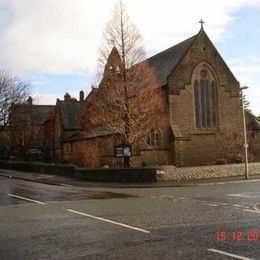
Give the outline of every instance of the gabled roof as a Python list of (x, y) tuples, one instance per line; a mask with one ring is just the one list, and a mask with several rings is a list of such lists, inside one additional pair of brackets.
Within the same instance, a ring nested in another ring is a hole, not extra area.
[(79, 129), (81, 128), (80, 121), (82, 108), (84, 102), (76, 101), (78, 100), (70, 99), (72, 100), (64, 101), (58, 100), (57, 103), (57, 107), (60, 114), (64, 129), (68, 130)]
[(72, 134), (63, 135), (63, 142), (67, 142), (83, 140), (99, 137), (102, 137), (115, 134), (117, 133), (116, 131), (112, 130), (108, 127), (104, 126), (100, 126), (91, 132), (78, 131)]
[(42, 125), (51, 118), (53, 111), (54, 113), (55, 107), (54, 105), (32, 105), (24, 103), (22, 104), (18, 104), (14, 105), (14, 111), (25, 113), (25, 110), (28, 114), (29, 112), (32, 116), (33, 122), (38, 125)]
[(249, 127), (253, 130), (255, 130), (260, 131), (260, 119), (249, 111), (246, 110), (246, 112), (247, 126)]
[[(33, 105), (31, 106), (32, 110), (32, 113), (33, 119), (36, 124), (43, 124), (50, 119), (51, 116), (54, 111), (55, 107), (56, 106), (50, 105)], [(29, 106), (28, 104), (27, 106)]]
[(180, 43), (157, 54), (149, 58), (142, 62), (148, 62), (151, 67), (154, 71), (157, 81), (160, 86), (163, 86), (167, 84), (167, 78), (171, 72), (173, 70), (174, 70), (177, 65), (183, 57), (189, 48), (196, 37), (196, 35)]

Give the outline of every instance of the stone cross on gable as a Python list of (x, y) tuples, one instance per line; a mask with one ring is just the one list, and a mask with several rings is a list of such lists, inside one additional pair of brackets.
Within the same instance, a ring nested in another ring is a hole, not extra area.
[(199, 22), (201, 25), (201, 29), (203, 29), (204, 20), (203, 22), (202, 18)]

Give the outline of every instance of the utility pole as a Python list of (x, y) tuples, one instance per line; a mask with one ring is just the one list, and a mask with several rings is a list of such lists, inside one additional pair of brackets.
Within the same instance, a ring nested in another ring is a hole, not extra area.
[(245, 179), (247, 179), (249, 178), (248, 165), (248, 150), (247, 135), (246, 122), (245, 113), (244, 98), (243, 94), (243, 90), (248, 89), (248, 87), (247, 86), (243, 86), (241, 89), (240, 87), (242, 99), (242, 103), (243, 119), (243, 125), (244, 141), (244, 153), (245, 169)]

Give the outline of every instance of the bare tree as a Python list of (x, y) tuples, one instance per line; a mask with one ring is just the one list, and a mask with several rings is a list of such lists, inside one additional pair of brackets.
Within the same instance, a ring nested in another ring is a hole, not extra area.
[(86, 167), (97, 167), (99, 164), (98, 144), (96, 141), (97, 140), (86, 140), (88, 141), (80, 142), (77, 145), (76, 143), (76, 148), (77, 152), (75, 154), (75, 158), (74, 158), (78, 165)]
[[(135, 26), (131, 23), (124, 6), (120, 0), (115, 8), (112, 18), (108, 23), (104, 35), (104, 44), (101, 49), (99, 62), (104, 65), (103, 76), (98, 88), (92, 90), (91, 97), (87, 100), (83, 120), (83, 125), (89, 131), (95, 131), (102, 126), (109, 130), (112, 133), (119, 135), (122, 143), (128, 145), (134, 144), (146, 136), (151, 127), (155, 127), (159, 128), (163, 121), (164, 109), (163, 94), (157, 83), (156, 78), (152, 69), (146, 61), (140, 62), (144, 57), (144, 50), (141, 44), (141, 36)], [(126, 167), (130, 166), (130, 159), (126, 157), (123, 162)], [(106, 54), (112, 49), (108, 57)]]
[(250, 105), (250, 103), (246, 97), (245, 93), (244, 95), (243, 93), (242, 102), (244, 102), (244, 109), (249, 112), (251, 112)]
[(21, 81), (16, 77), (13, 76), (9, 73), (3, 70), (0, 70), (0, 127), (4, 127), (8, 124), (9, 120), (9, 116), (11, 107), (15, 104), (23, 103), (28, 95), (29, 89), (29, 85), (26, 83)]
[(15, 105), (13, 106), (10, 114), (9, 131), (10, 138), (13, 148), (17, 151), (25, 155), (28, 150), (29, 149), (30, 149), (36, 140), (40, 133), (40, 128), (34, 123), (32, 111), (32, 106), (28, 104), (18, 104), (20, 105)]
[(113, 47), (115, 47), (118, 51), (122, 61), (121, 71), (126, 78), (127, 69), (131, 67), (135, 64), (143, 60), (145, 56), (145, 52), (143, 47), (141, 34), (136, 27), (131, 21), (129, 17), (125, 6), (122, 1), (123, 0), (119, 0), (115, 7), (111, 18), (108, 22), (105, 28), (103, 35), (103, 43), (99, 50), (98, 61), (98, 75), (102, 78), (104, 70), (105, 65), (107, 64), (107, 60)]

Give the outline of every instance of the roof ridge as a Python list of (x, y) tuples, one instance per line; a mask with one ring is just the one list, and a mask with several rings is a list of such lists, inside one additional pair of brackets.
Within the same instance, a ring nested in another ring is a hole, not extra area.
[(250, 114), (253, 118), (260, 122), (259, 116), (258, 118), (252, 111), (249, 111), (245, 109), (246, 113)]
[(193, 35), (193, 36), (186, 39), (176, 44), (175, 45), (168, 48), (146, 59), (143, 61), (149, 60), (156, 57), (166, 53), (183, 44), (187, 42), (192, 40), (193, 39), (198, 35), (196, 34), (197, 35)]
[(40, 106), (43, 107), (54, 107), (57, 105), (50, 105), (36, 104), (32, 104), (33, 107), (37, 107), (35, 106), (40, 107)]

